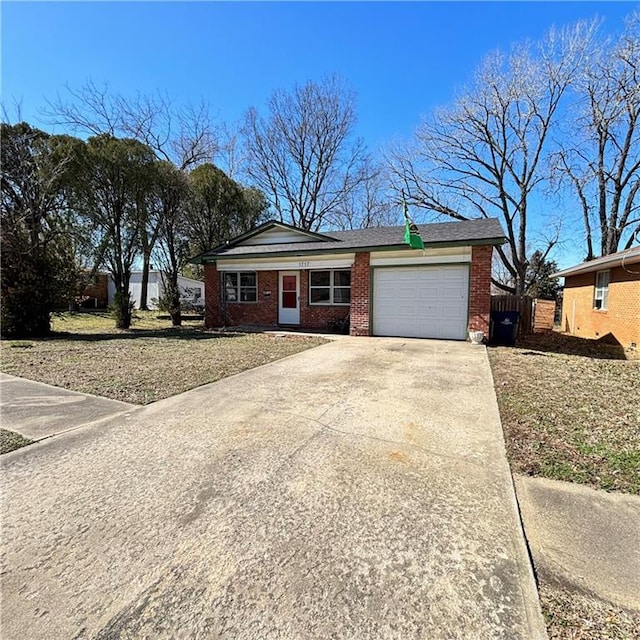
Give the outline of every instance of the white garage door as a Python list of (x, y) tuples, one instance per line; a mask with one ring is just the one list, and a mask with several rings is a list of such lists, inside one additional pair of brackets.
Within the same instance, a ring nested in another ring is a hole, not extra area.
[(416, 337), (450, 339), (467, 339), (469, 270), (467, 265), (441, 265), (437, 266), (394, 267), (374, 269), (373, 327), (373, 335), (386, 336)]

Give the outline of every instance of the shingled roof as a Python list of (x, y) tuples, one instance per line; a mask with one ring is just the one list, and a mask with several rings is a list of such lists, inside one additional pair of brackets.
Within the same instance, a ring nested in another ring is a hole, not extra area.
[[(308, 255), (372, 250), (409, 249), (404, 240), (405, 226), (395, 226), (342, 231), (328, 231), (318, 236), (318, 240), (307, 242), (254, 245), (246, 245), (240, 244), (249, 234), (245, 234), (227, 243), (196, 256), (190, 262), (199, 263), (213, 262), (220, 259), (271, 257), (293, 255)], [(418, 225), (423, 240), (426, 248), (435, 248), (441, 246), (459, 246), (485, 244), (500, 245), (506, 241), (503, 229), (496, 218), (448, 222)], [(271, 221), (254, 230), (251, 236), (255, 235), (278, 223)]]

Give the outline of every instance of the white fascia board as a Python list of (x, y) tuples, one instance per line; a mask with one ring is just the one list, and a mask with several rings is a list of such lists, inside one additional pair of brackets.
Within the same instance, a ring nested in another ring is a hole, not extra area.
[(283, 258), (271, 259), (265, 258), (238, 260), (217, 260), (217, 267), (218, 271), (249, 271), (317, 269), (331, 269), (350, 268), (355, 260), (355, 253), (350, 254), (319, 256), (309, 256), (308, 260), (299, 256), (295, 256), (291, 258)]
[(471, 262), (471, 246), (466, 247), (456, 247), (436, 249), (376, 252), (371, 252), (370, 262), (371, 266), (394, 266), (421, 265), (455, 263), (466, 263)]
[(589, 261), (576, 266), (553, 273), (550, 277), (556, 278), (563, 277), (563, 278), (590, 273), (594, 273), (598, 271), (619, 267), (624, 267), (634, 264), (640, 263), (640, 247), (622, 253), (621, 252)]

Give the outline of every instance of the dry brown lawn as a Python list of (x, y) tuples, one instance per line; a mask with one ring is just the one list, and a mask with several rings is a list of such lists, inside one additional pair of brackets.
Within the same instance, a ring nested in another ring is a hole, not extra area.
[(636, 494), (640, 494), (640, 359), (625, 359), (625, 354), (615, 347), (597, 342), (552, 333), (533, 336), (518, 343), (517, 348), (498, 347), (488, 349), (510, 462), (514, 472), (586, 484), (597, 489), (621, 491)]
[(14, 341), (3, 340), (0, 344), (1, 368), (3, 372), (74, 390), (98, 395), (135, 404), (146, 404), (288, 356), (324, 343), (323, 338), (298, 336), (273, 336), (257, 333), (215, 333), (204, 330), (202, 321), (185, 322), (182, 328), (172, 329), (168, 320), (158, 320), (153, 312), (139, 313), (131, 331), (120, 331), (113, 328), (113, 321), (107, 313), (60, 314), (54, 317), (53, 325), (54, 335), (46, 339)]
[(640, 637), (640, 614), (620, 608), (600, 599), (553, 582), (542, 580), (539, 588), (539, 592), (550, 640), (634, 640)]
[(0, 428), (0, 455), (15, 450), (32, 443), (30, 439), (26, 438), (21, 435), (5, 429)]
[[(640, 493), (640, 361), (635, 354), (626, 354), (617, 346), (551, 333), (533, 336), (518, 342), (517, 348), (497, 347), (488, 349), (500, 410), (512, 472), (586, 484), (598, 489)], [(539, 575), (539, 595), (551, 640), (630, 640), (640, 637), (640, 614), (618, 608), (605, 601), (556, 582), (548, 577)]]

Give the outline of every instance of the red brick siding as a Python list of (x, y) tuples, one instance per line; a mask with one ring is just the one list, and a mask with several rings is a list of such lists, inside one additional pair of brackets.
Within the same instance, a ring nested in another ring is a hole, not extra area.
[(300, 318), (300, 323), (302, 327), (327, 330), (332, 320), (345, 318), (350, 314), (349, 306), (331, 305), (309, 305), (309, 271), (304, 270), (300, 272), (300, 305), (301, 309)]
[(370, 272), (370, 254), (367, 252), (356, 253), (354, 262), (351, 272), (351, 294), (350, 317), (350, 334), (354, 336), (370, 336), (370, 283), (371, 279)]
[[(633, 342), (640, 346), (640, 276), (619, 267), (610, 270), (610, 277), (607, 310), (597, 310), (593, 308), (593, 301), (596, 276), (596, 272), (566, 277), (563, 299), (562, 329), (577, 336), (589, 338), (599, 338), (611, 333), (621, 345), (627, 347)], [(640, 272), (640, 265), (635, 264), (630, 270)], [(575, 318), (573, 311), (575, 301)]]
[(215, 264), (206, 264), (204, 268), (205, 298), (205, 327), (209, 329), (221, 326), (223, 325), (220, 306), (220, 278), (219, 273)]
[[(222, 326), (251, 325), (278, 326), (279, 271), (257, 271), (257, 303), (225, 303), (222, 298), (220, 274), (214, 265), (206, 265), (205, 270), (205, 285), (206, 307), (205, 321), (207, 328)], [(300, 270), (300, 327), (305, 328), (327, 330), (332, 320), (349, 316), (349, 306), (325, 305), (309, 305), (308, 271)]]
[[(109, 278), (107, 274), (97, 274), (94, 281), (89, 283), (81, 293), (81, 299), (90, 298), (95, 298), (95, 306), (98, 308), (108, 308), (108, 282)], [(93, 306), (93, 304), (89, 304), (87, 300), (87, 306)]]
[(483, 331), (487, 337), (489, 333), (489, 322), (491, 302), (491, 284), (492, 256), (493, 246), (472, 246), (472, 258), (470, 270), (469, 324), (469, 330)]
[[(236, 303), (222, 302), (222, 316), (225, 326), (250, 325), (273, 326), (277, 325), (278, 311), (278, 271), (257, 271), (257, 302)], [(266, 295), (269, 291), (271, 295)]]

